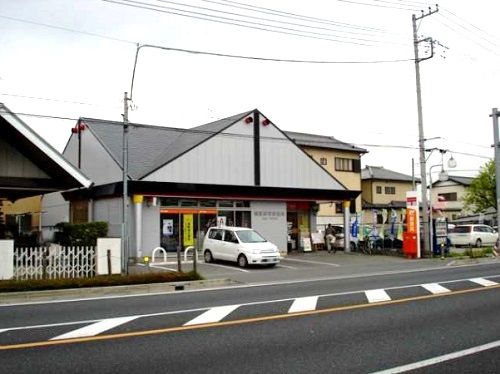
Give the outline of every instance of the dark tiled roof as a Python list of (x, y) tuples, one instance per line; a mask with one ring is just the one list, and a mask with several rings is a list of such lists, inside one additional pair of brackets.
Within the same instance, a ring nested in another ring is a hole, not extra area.
[[(412, 178), (411, 176), (396, 172), (382, 167), (372, 166), (367, 166), (361, 170), (361, 180), (367, 180), (371, 179), (376, 180), (384, 180), (399, 181), (412, 182)], [(415, 177), (415, 182), (420, 182), (420, 179)]]
[(351, 144), (340, 141), (331, 136), (318, 135), (288, 131), (284, 131), (285, 134), (294, 141), (297, 145), (302, 146), (306, 146), (322, 148), (326, 148), (340, 150), (351, 151), (361, 153), (365, 153), (369, 152), (365, 149), (357, 147)]
[[(447, 181), (452, 181), (458, 184), (462, 185), (466, 187), (470, 186), (471, 183), (474, 178), (472, 177), (467, 177), (455, 176), (449, 175)], [(444, 182), (437, 180), (435, 181), (433, 181), (432, 185), (438, 185)]]
[(449, 175), (449, 180), (451, 180), (463, 185), (468, 186), (469, 186), (474, 178), (473, 177), (469, 177), (453, 176)]

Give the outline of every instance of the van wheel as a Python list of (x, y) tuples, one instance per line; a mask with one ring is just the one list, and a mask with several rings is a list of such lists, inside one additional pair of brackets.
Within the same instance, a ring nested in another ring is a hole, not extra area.
[(247, 267), (248, 265), (248, 261), (245, 255), (241, 254), (238, 258), (238, 265), (243, 268)]
[(482, 247), (482, 243), (481, 239), (477, 239), (475, 245), (477, 248), (478, 248)]
[(210, 263), (214, 261), (212, 254), (210, 250), (206, 250), (204, 253), (204, 260), (206, 263)]

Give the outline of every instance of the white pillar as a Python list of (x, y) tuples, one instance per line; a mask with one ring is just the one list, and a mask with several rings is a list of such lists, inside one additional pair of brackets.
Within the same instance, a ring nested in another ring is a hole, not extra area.
[(344, 252), (346, 253), (350, 252), (350, 201), (343, 201), (344, 213)]
[(96, 248), (97, 256), (96, 268), (97, 275), (120, 274), (121, 270), (121, 238), (98, 238), (97, 241), (97, 250)]
[(14, 258), (13, 254), (14, 248), (14, 240), (0, 240), (0, 280), (12, 279), (14, 275)]
[(143, 221), (142, 212), (142, 207), (144, 196), (142, 195), (133, 195), (133, 200), (135, 212), (135, 221), (136, 253), (136, 258), (142, 258), (142, 219)]

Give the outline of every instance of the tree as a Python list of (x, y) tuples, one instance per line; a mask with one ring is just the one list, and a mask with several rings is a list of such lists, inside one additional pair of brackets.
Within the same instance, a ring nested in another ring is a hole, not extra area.
[(495, 169), (495, 164), (493, 160), (490, 160), (482, 167), (478, 177), (473, 179), (464, 197), (464, 204), (466, 208), (476, 213), (483, 212), (487, 209), (492, 207), (496, 209), (496, 192)]

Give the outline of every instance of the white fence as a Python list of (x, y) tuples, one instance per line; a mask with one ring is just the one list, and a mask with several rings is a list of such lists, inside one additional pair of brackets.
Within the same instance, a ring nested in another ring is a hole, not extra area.
[(97, 247), (80, 247), (72, 246), (64, 247), (57, 245), (46, 247), (23, 248), (15, 247), (13, 240), (0, 240), (0, 280), (13, 279), (44, 279), (92, 277), (96, 275), (121, 274), (121, 238), (97, 238)]
[(13, 279), (45, 279), (68, 278), (93, 277), (96, 273), (96, 252), (94, 247), (70, 247), (53, 246), (49, 247), (19, 248), (14, 248), (14, 260)]

